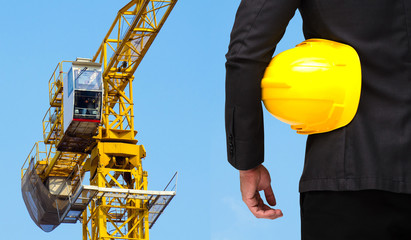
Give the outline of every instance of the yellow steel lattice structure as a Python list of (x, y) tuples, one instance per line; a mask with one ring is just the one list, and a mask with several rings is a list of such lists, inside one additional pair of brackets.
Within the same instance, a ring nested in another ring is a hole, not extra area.
[(103, 77), (105, 93), (104, 96), (104, 106), (101, 130), (98, 137), (100, 139), (120, 139), (124, 141), (135, 143), (135, 136), (132, 83), (134, 73), (177, 1), (175, 0), (136, 0), (131, 2), (121, 9), (92, 60), (101, 63), (104, 69)]
[[(109, 196), (105, 196), (98, 199), (98, 201), (92, 201), (87, 211), (83, 212), (83, 239), (149, 239), (149, 224), (148, 219), (149, 213), (145, 200), (125, 197)], [(99, 168), (96, 176), (91, 184), (103, 188), (133, 189), (142, 190), (147, 190), (147, 173), (140, 168), (125, 169)]]
[[(97, 144), (92, 151), (90, 162), (86, 164), (90, 169), (90, 173), (93, 178), (92, 184), (101, 187), (112, 187), (142, 190), (147, 190), (147, 173), (142, 170), (141, 158), (145, 157), (145, 151), (143, 145), (135, 145), (137, 141), (135, 137), (132, 82), (134, 78), (133, 74), (176, 3), (176, 0), (138, 0), (132, 1), (120, 10), (97, 52), (92, 60), (101, 63), (104, 69), (103, 76), (104, 88), (103, 107), (104, 105), (102, 123), (97, 138)], [(136, 199), (101, 197), (100, 205), (94, 202), (89, 206), (89, 218), (84, 212), (83, 219), (83, 230), (88, 233), (83, 235), (83, 239), (149, 239), (149, 216), (148, 201)]]
[[(61, 178), (66, 186), (57, 191), (60, 205), (57, 209), (59, 222), (54, 227), (61, 223), (74, 223), (80, 218), (83, 224), (83, 240), (112, 239), (149, 239), (149, 229), (154, 223), (175, 194), (175, 189), (168, 191), (147, 191), (147, 172), (143, 171), (141, 160), (147, 155), (143, 146), (137, 144), (134, 122), (133, 81), (134, 73), (178, 0), (132, 0), (119, 11), (109, 30), (91, 61), (102, 65), (103, 85), (102, 118), (95, 135), (88, 140), (83, 152), (67, 152), (58, 146), (65, 141), (63, 94), (63, 81), (68, 75), (68, 67), (72, 61), (62, 61), (56, 67), (49, 81), (49, 102), (50, 106), (43, 119), (43, 141), (37, 142), (28, 156), (22, 170), (22, 180), (29, 166), (43, 183), (54, 184)], [(90, 186), (81, 185), (86, 172), (90, 174)]]

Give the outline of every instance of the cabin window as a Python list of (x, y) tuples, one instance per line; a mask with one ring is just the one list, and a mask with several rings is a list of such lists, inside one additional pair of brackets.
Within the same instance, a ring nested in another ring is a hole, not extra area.
[(93, 69), (89, 69), (86, 67), (83, 68), (74, 70), (75, 82), (75, 89), (78, 90), (100, 90), (102, 89), (101, 72), (100, 70)]
[(87, 119), (100, 120), (101, 102), (101, 93), (99, 92), (87, 91), (77, 91), (77, 89), (75, 93), (74, 104), (74, 118), (79, 119)]

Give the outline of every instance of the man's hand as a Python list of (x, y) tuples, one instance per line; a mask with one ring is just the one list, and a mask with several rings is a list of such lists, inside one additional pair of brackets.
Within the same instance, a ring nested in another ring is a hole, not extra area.
[(265, 197), (267, 201), (271, 206), (275, 206), (276, 202), (274, 194), (271, 185), (271, 179), (268, 170), (262, 165), (256, 166), (256, 168), (244, 171), (240, 170), (240, 184), (242, 196), (242, 199), (245, 203), (254, 216), (258, 218), (275, 219), (283, 216), (282, 211), (278, 209), (273, 209), (264, 203), (260, 196), (259, 191), (264, 191)]

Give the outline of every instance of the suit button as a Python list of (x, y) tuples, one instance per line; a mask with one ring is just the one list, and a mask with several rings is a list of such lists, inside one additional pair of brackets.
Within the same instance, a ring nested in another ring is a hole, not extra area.
[(229, 139), (228, 143), (230, 156), (232, 156), (234, 153), (234, 149), (233, 136), (230, 134), (228, 138)]

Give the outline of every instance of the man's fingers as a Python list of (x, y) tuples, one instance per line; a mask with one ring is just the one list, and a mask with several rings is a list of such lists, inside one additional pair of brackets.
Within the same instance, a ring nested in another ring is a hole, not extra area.
[(268, 204), (272, 205), (270, 206), (274, 206), (276, 205), (276, 201), (271, 185), (270, 185), (265, 189), (264, 190), (265, 197), (266, 199)]
[(257, 206), (249, 208), (255, 217), (260, 218), (271, 219), (275, 219), (283, 216), (282, 211), (278, 209), (273, 209), (269, 207), (270, 206), (264, 204), (263, 206)]
[(244, 200), (244, 201), (249, 209), (255, 217), (260, 218), (271, 219), (275, 219), (283, 216), (281, 210), (277, 209), (273, 209), (264, 203), (260, 196), (258, 192), (256, 192), (253, 198), (245, 199)]

